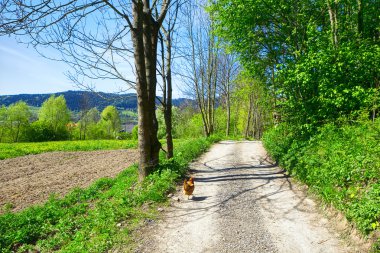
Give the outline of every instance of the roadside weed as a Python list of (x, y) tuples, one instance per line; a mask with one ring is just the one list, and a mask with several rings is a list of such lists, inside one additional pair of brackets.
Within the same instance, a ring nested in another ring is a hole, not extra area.
[(36, 251), (49, 252), (53, 251), (64, 252), (104, 252), (121, 243), (127, 243), (134, 228), (145, 219), (152, 218), (156, 215), (155, 203), (164, 202), (168, 193), (175, 189), (177, 180), (183, 176), (189, 163), (208, 148), (216, 139), (199, 138), (192, 140), (175, 140), (175, 157), (170, 160), (163, 160), (156, 172), (146, 178), (142, 183), (138, 183), (138, 171), (136, 164), (122, 171), (116, 178), (104, 178), (98, 180), (86, 189), (77, 188), (61, 199), (53, 195), (44, 205), (30, 207), (18, 213), (7, 212), (0, 216), (0, 252), (21, 252)]

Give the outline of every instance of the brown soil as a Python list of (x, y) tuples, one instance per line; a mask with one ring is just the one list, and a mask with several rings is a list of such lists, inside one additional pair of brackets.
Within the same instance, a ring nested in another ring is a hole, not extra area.
[[(78, 187), (83, 188), (88, 186), (97, 179), (105, 177), (113, 177), (138, 160), (138, 154), (137, 150), (115, 150), (113, 151), (70, 152), (52, 152), (3, 160), (0, 161), (0, 207), (6, 204), (11, 204), (14, 211), (18, 211), (32, 205), (44, 203), (52, 193), (62, 196), (66, 194), (74, 188)], [(2, 207), (0, 213), (3, 212)]]

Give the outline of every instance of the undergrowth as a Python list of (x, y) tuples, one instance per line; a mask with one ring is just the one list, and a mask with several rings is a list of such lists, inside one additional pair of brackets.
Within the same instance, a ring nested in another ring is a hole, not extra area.
[[(0, 216), (0, 251), (4, 253), (9, 252), (23, 252), (34, 251), (49, 252), (53, 251), (64, 252), (104, 252), (118, 244), (127, 242), (132, 229), (143, 220), (154, 215), (156, 203), (165, 201), (167, 193), (175, 189), (177, 180), (185, 174), (189, 163), (207, 149), (218, 138), (201, 138), (189, 140), (179, 140), (175, 142), (175, 155), (173, 159), (163, 160), (156, 172), (146, 178), (142, 183), (138, 183), (137, 165), (133, 165), (122, 172), (115, 178), (104, 178), (97, 181), (85, 189), (76, 189), (61, 199), (53, 196), (42, 206), (33, 206), (17, 213), (7, 212)], [(144, 206), (151, 206), (145, 209)]]
[(84, 151), (101, 150), (120, 149), (137, 148), (137, 140), (83, 140), (81, 141), (56, 141), (48, 142), (14, 143), (0, 143), (0, 160), (10, 158), (32, 154), (38, 154), (46, 152), (55, 151)]
[[(380, 120), (376, 122), (364, 122), (353, 124), (344, 124), (340, 126), (328, 124), (320, 128), (318, 132), (307, 139), (298, 138), (299, 132), (285, 125), (281, 125), (267, 132), (263, 137), (264, 144), (270, 155), (274, 158), (291, 174), (305, 183), (327, 203), (331, 204), (344, 213), (349, 221), (353, 222), (358, 229), (365, 235), (378, 234), (380, 229)], [(374, 251), (380, 252), (380, 237), (374, 245)]]

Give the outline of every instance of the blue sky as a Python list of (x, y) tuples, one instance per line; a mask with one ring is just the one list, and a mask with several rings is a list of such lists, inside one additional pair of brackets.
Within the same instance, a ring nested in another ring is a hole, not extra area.
[[(79, 90), (64, 74), (66, 72), (71, 68), (64, 63), (47, 59), (39, 55), (34, 48), (18, 42), (14, 37), (0, 37), (0, 95), (26, 94), (50, 93), (71, 90)], [(100, 81), (96, 84), (96, 88), (98, 91), (109, 92), (115, 92), (119, 91), (120, 85), (106, 81)], [(50, 54), (59, 56), (57, 52), (52, 51)]]
[[(29, 94), (36, 94), (51, 93), (79, 89), (66, 77), (64, 73), (70, 70), (70, 67), (64, 63), (46, 59), (38, 54), (33, 47), (20, 43), (13, 37), (0, 37), (0, 95)], [(123, 87), (123, 83), (112, 82), (107, 80), (102, 80), (95, 84), (97, 91), (108, 92), (118, 92)], [(181, 93), (178, 89), (174, 87), (173, 92), (173, 97), (182, 97)], [(55, 55), (59, 59), (59, 54), (52, 50), (48, 55)], [(127, 92), (134, 92), (132, 89)]]
[(61, 63), (48, 60), (40, 56), (34, 49), (23, 44), (17, 43), (16, 39), (8, 37), (0, 37), (0, 95), (8, 95), (24, 93), (47, 93), (66, 90), (70, 89), (74, 89), (73, 85), (69, 82), (63, 73), (67, 68), (67, 66)]

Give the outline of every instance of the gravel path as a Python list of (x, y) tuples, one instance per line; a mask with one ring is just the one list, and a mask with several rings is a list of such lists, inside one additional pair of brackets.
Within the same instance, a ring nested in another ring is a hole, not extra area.
[(225, 141), (215, 145), (207, 153), (191, 166), (192, 174), (195, 178), (195, 189), (193, 199), (187, 200), (180, 190), (174, 196), (170, 206), (163, 212), (164, 218), (161, 222), (149, 222), (142, 233), (136, 252), (163, 252), (168, 253), (193, 252), (255, 252), (262, 253), (266, 252), (309, 253), (329, 252), (334, 253), (355, 252), (340, 240), (338, 234), (329, 229), (329, 221), (316, 211), (316, 205), (314, 201), (306, 197), (304, 191), (298, 189), (281, 170), (267, 160), (266, 153), (260, 142), (241, 142)]

